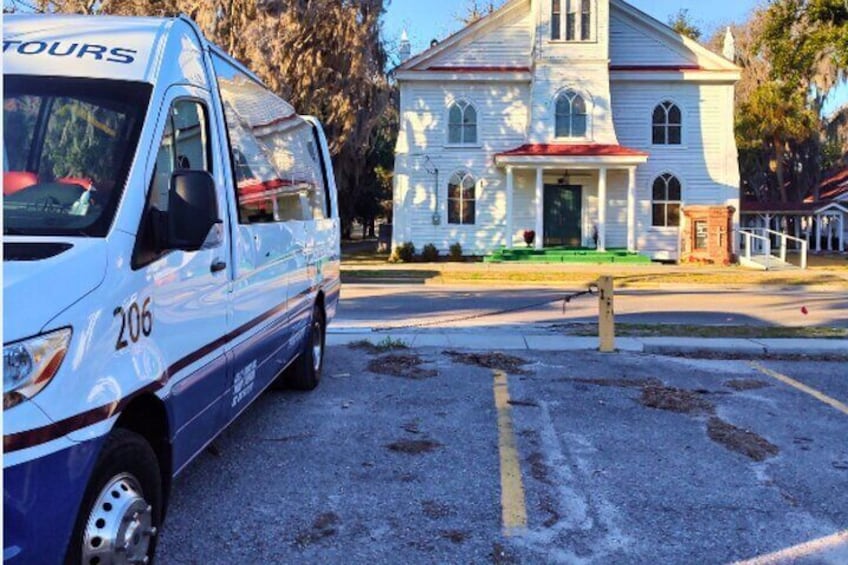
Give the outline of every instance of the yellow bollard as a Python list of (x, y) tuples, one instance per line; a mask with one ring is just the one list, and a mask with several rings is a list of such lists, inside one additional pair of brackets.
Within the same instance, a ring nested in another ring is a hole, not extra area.
[(615, 352), (615, 346), (614, 307), (614, 292), (613, 277), (609, 276), (604, 276), (599, 278), (598, 282), (599, 298), (599, 348), (600, 352)]

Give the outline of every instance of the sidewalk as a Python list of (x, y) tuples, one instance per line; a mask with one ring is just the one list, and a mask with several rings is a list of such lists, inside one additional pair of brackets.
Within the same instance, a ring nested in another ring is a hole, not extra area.
[[(539, 328), (515, 329), (508, 331), (445, 329), (376, 331), (358, 327), (335, 327), (331, 325), (328, 329), (327, 346), (339, 346), (364, 340), (377, 344), (385, 340), (400, 341), (410, 347), (433, 347), (457, 349), (482, 350), (589, 351), (598, 349), (598, 339), (594, 337), (580, 337), (559, 335)], [(627, 352), (678, 355), (710, 354), (737, 356), (803, 356), (807, 358), (848, 358), (848, 339), (744, 339), (728, 338), (622, 337), (616, 339), (616, 349)]]

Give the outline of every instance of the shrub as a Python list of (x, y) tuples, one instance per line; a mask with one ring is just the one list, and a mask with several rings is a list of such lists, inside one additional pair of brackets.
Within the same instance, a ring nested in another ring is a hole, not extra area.
[(407, 263), (413, 261), (415, 254), (415, 245), (411, 242), (405, 242), (394, 250), (390, 259), (391, 262), (403, 262)]
[(438, 260), (439, 254), (439, 250), (432, 244), (426, 244), (423, 249), (421, 255), (422, 259), (426, 262), (434, 262)]
[(453, 244), (449, 247), (450, 258), (454, 261), (462, 261), (462, 248), (461, 243), (457, 242)]
[(523, 238), (527, 247), (530, 247), (534, 242), (536, 234), (534, 230), (525, 230), (523, 233)]

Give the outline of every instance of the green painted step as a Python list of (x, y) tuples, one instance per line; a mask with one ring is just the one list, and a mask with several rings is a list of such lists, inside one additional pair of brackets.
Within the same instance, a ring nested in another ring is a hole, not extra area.
[(600, 252), (594, 249), (584, 249), (550, 248), (541, 250), (520, 248), (511, 250), (505, 249), (499, 250), (484, 258), (484, 262), (491, 263), (510, 263), (514, 262), (535, 263), (563, 263), (586, 264), (610, 263), (633, 264), (650, 264), (650, 258), (636, 253), (630, 253), (623, 249), (611, 249), (604, 252)]

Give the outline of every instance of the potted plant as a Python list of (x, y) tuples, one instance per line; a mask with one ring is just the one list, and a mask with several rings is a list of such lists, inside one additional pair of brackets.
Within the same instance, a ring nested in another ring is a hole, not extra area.
[(534, 230), (525, 230), (523, 233), (523, 238), (528, 248), (532, 246), (534, 242), (536, 234)]

